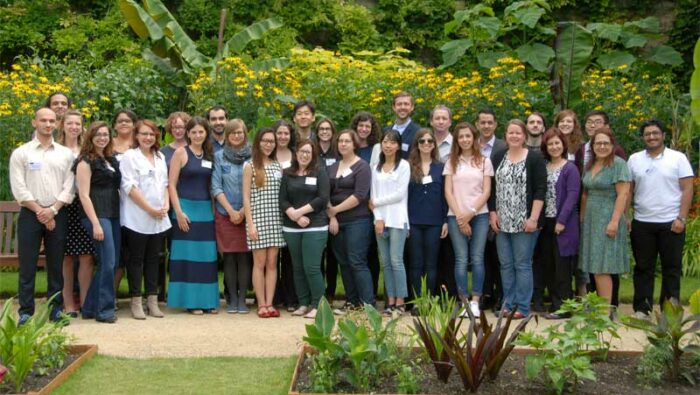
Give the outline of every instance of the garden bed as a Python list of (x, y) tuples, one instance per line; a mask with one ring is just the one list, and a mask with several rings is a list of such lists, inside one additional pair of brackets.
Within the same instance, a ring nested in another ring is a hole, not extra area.
[[(626, 395), (630, 394), (671, 395), (697, 394), (698, 389), (682, 383), (665, 382), (659, 387), (646, 387), (637, 378), (636, 367), (641, 352), (611, 351), (607, 361), (595, 362), (592, 366), (598, 381), (582, 380), (577, 389), (577, 394), (587, 394)], [(493, 382), (485, 381), (479, 389), (478, 394), (547, 394), (547, 390), (543, 385), (526, 380), (525, 357), (535, 351), (527, 349), (515, 349), (507, 359), (502, 368), (498, 379)], [(465, 390), (456, 371), (452, 373), (447, 383), (437, 380), (432, 363), (424, 357), (418, 367), (419, 394), (464, 394)], [(308, 372), (310, 361), (306, 356), (313, 349), (306, 346), (297, 360), (288, 394), (293, 395), (311, 393)], [(370, 390), (374, 394), (396, 394), (396, 384), (392, 376), (385, 379), (380, 385)], [(696, 381), (700, 381), (700, 368), (694, 374)], [(352, 393), (352, 389), (348, 388), (346, 393)]]
[[(27, 376), (22, 387), (24, 393), (30, 395), (44, 395), (50, 393), (70, 377), (76, 370), (97, 353), (98, 345), (71, 345), (67, 347), (68, 353), (61, 368), (51, 370), (45, 375), (40, 376), (35, 374), (31, 374)], [(0, 384), (0, 394), (12, 394), (13, 390), (11, 386)]]

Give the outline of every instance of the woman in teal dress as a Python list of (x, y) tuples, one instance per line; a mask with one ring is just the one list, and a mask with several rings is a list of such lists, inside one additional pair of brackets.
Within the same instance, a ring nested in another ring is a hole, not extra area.
[(194, 117), (186, 125), (188, 146), (177, 148), (171, 161), (169, 173), (169, 191), (172, 207), (176, 217), (177, 225), (172, 228), (172, 244), (170, 254), (170, 281), (167, 302), (170, 307), (186, 308), (191, 314), (200, 315), (205, 312), (214, 314), (218, 312), (219, 294), (214, 218), (209, 190), (212, 171), (213, 152), (209, 138), (209, 125), (203, 118)]
[(598, 294), (611, 302), (612, 282), (611, 274), (619, 274), (629, 271), (628, 234), (624, 212), (629, 190), (631, 178), (625, 161), (614, 155), (615, 139), (608, 128), (596, 132), (592, 139), (592, 157), (583, 178), (584, 191), (581, 202), (581, 239), (579, 261), (579, 266), (582, 271), (594, 274)]

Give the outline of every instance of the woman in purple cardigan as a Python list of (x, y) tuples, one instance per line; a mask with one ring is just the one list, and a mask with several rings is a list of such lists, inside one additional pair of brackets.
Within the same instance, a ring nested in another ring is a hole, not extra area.
[(568, 151), (567, 142), (560, 130), (556, 128), (551, 128), (544, 134), (541, 145), (541, 151), (547, 163), (547, 189), (545, 201), (545, 222), (539, 238), (541, 256), (545, 278), (545, 282), (550, 294), (552, 302), (549, 312), (545, 317), (549, 319), (569, 318), (566, 313), (556, 313), (560, 308), (562, 301), (573, 297), (571, 285), (571, 280), (579, 247), (579, 228), (577, 208), (577, 204), (580, 193), (580, 176), (575, 164), (567, 160), (566, 155)]

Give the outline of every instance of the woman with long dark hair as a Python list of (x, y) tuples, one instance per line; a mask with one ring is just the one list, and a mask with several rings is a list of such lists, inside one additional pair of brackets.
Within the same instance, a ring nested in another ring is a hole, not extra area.
[(253, 267), (252, 280), (258, 304), (257, 314), (260, 318), (279, 317), (281, 313), (273, 307), (273, 301), (277, 280), (277, 262), (280, 248), (286, 245), (282, 234), (281, 213), (279, 207), (279, 193), (282, 175), (280, 165), (276, 159), (276, 137), (275, 130), (271, 128), (263, 128), (256, 134), (252, 148), (252, 160), (247, 162), (244, 168), (243, 178), (243, 203), (245, 210), (248, 246), (253, 252)]
[(182, 308), (195, 315), (206, 313), (218, 314), (219, 300), (218, 273), (214, 221), (210, 191), (210, 183), (212, 172), (213, 149), (209, 138), (210, 130), (208, 122), (200, 117), (194, 117), (186, 125), (187, 145), (176, 150), (171, 161), (169, 172), (168, 190), (177, 226), (173, 226), (171, 235), (172, 241), (170, 255), (170, 273), (167, 302), (169, 307)]
[(118, 160), (113, 156), (111, 132), (105, 122), (95, 122), (89, 128), (79, 156), (74, 165), (78, 187), (79, 196), (83, 209), (81, 222), (88, 233), (92, 235), (98, 265), (82, 308), (82, 318), (95, 318), (98, 322), (111, 323), (116, 322), (115, 307), (115, 266), (118, 261), (121, 241), (121, 233), (119, 217), (119, 189), (121, 178)]

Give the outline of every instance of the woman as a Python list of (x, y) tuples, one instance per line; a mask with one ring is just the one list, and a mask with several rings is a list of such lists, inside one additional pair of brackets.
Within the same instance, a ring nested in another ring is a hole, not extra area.
[[(298, 300), (294, 286), (294, 279), (291, 256), (287, 247), (282, 247), (280, 251), (278, 276), (279, 274), (278, 282), (280, 286), (276, 288), (276, 293), (274, 299), (275, 304), (284, 304), (287, 308), (288, 312), (295, 312)], [(294, 156), (297, 134), (292, 124), (284, 120), (280, 120), (273, 125), (277, 142), (275, 149), (276, 155), (276, 159), (283, 171), (290, 167)]]
[(557, 113), (554, 119), (554, 127), (558, 128), (562, 134), (568, 148), (564, 157), (566, 160), (575, 161), (575, 154), (578, 150), (582, 142), (582, 131), (575, 112), (567, 109)]
[(495, 193), (491, 194), (488, 204), (491, 228), (496, 234), (497, 253), (500, 261), (504, 300), (501, 314), (510, 314), (511, 310), (515, 310), (513, 317), (517, 319), (523, 318), (529, 314), (533, 289), (532, 266), (532, 258), (539, 230), (543, 225), (543, 207), (547, 185), (546, 167), (542, 155), (524, 147), (526, 139), (526, 125), (520, 120), (515, 119), (507, 123), (505, 138), (508, 149), (493, 156), (495, 172), (492, 182)]
[(333, 138), (336, 133), (336, 129), (332, 121), (327, 118), (323, 118), (317, 123), (315, 131), (317, 138), (317, 142), (319, 154), (319, 162), (326, 168), (337, 162), (337, 154), (333, 148)]
[(436, 294), (437, 273), (440, 239), (447, 237), (448, 229), (446, 220), (447, 206), (444, 196), (444, 186), (443, 165), (438, 158), (438, 151), (435, 137), (430, 129), (424, 128), (418, 131), (412, 145), (409, 157), (409, 162), (411, 170), (411, 177), (408, 189), (408, 214), (411, 231), (408, 240), (409, 249), (410, 285), (415, 295), (420, 296), (421, 288), (421, 278), (426, 277), (427, 291)]
[[(381, 130), (377, 122), (370, 112), (360, 111), (352, 119), (350, 128), (357, 133), (359, 146), (357, 150), (360, 157), (368, 163), (371, 163), (372, 154), (374, 148), (379, 142), (381, 134)], [(377, 149), (376, 154), (376, 160), (378, 158), (379, 153)]]
[(176, 150), (173, 156), (169, 170), (168, 191), (177, 225), (172, 227), (171, 238), (169, 290), (167, 297), (168, 307), (184, 308), (193, 315), (201, 315), (205, 313), (217, 314), (219, 305), (219, 294), (217, 260), (213, 213), (209, 187), (212, 171), (213, 148), (209, 139), (210, 129), (208, 122), (200, 117), (194, 117), (186, 125), (186, 134), (187, 145)]
[(371, 171), (368, 164), (356, 154), (360, 141), (354, 130), (345, 129), (337, 136), (336, 147), (340, 160), (331, 166), (328, 170), (330, 186), (330, 200), (327, 212), (329, 219), (329, 231), (334, 237), (333, 248), (340, 267), (347, 300), (344, 308), (335, 312), (342, 313), (351, 307), (360, 307), (364, 304), (374, 305), (375, 299), (371, 276), (367, 263), (368, 247), (370, 243), (370, 234), (368, 230), (371, 226), (371, 214), (368, 205), (371, 181)]
[(169, 204), (168, 185), (168, 172), (164, 157), (159, 151), (160, 131), (152, 120), (137, 121), (134, 142), (135, 147), (125, 153), (120, 164), (122, 173), (121, 192), (121, 221), (124, 231), (124, 236), (130, 249), (127, 264), (127, 276), (131, 301), (130, 307), (133, 318), (141, 320), (146, 319), (142, 303), (142, 283), (145, 283), (145, 294), (147, 298), (147, 309), (150, 316), (160, 318), (164, 316), (158, 306), (158, 281), (160, 254), (163, 250), (166, 231), (172, 226), (168, 216)]
[[(465, 309), (469, 308), (474, 316), (480, 317), (479, 303), (482, 293), (485, 273), (484, 258), (489, 223), (487, 202), (491, 194), (492, 179), (494, 172), (490, 159), (482, 156), (478, 142), (480, 135), (474, 126), (465, 122), (455, 126), (453, 133), (453, 142), (449, 159), (444, 168), (445, 184), (445, 195), (449, 209), (447, 220), (450, 238), (455, 252), (455, 279), (459, 297), (464, 307), (463, 316), (469, 316)], [(472, 267), (472, 300), (469, 302), (467, 270), (469, 260)]]
[(540, 256), (543, 262), (543, 271), (545, 275), (545, 281), (552, 302), (549, 312), (545, 317), (549, 319), (556, 319), (567, 318), (565, 314), (557, 313), (563, 301), (573, 297), (571, 282), (579, 246), (579, 233), (577, 209), (577, 205), (580, 194), (580, 176), (574, 163), (567, 160), (566, 155), (568, 148), (566, 138), (556, 126), (545, 133), (542, 140), (541, 151), (546, 161), (547, 177), (547, 189), (544, 208), (545, 214), (544, 226), (539, 236)]
[(258, 304), (257, 314), (260, 318), (279, 317), (281, 313), (272, 306), (277, 279), (277, 261), (280, 247), (285, 247), (285, 242), (282, 234), (281, 215), (279, 208), (279, 193), (282, 174), (280, 165), (276, 160), (276, 136), (273, 128), (262, 128), (257, 134), (254, 140), (252, 150), (252, 160), (246, 162), (243, 174), (243, 201), (246, 223), (248, 248), (253, 251), (253, 266), (252, 281)]
[(408, 207), (408, 184), (410, 180), (410, 167), (408, 162), (400, 158), (401, 138), (398, 132), (392, 130), (384, 134), (381, 143), (381, 152), (377, 166), (372, 170), (371, 199), (369, 205), (374, 214), (374, 228), (378, 246), (384, 269), (384, 279), (387, 302), (384, 314), (389, 316), (395, 311), (400, 315), (406, 311), (404, 300), (408, 295), (406, 273), (403, 256), (405, 242), (409, 230)]
[(186, 124), (190, 121), (191, 117), (190, 115), (184, 112), (173, 112), (168, 117), (165, 124), (165, 128), (166, 134), (170, 134), (174, 140), (160, 150), (164, 155), (166, 164), (169, 166), (173, 155), (177, 148), (183, 147), (187, 144), (186, 139)]
[(319, 301), (325, 292), (323, 277), (321, 273), (321, 261), (328, 237), (328, 219), (325, 211), (329, 198), (329, 183), (325, 168), (317, 164), (317, 146), (310, 140), (303, 140), (297, 147), (296, 157), (292, 161), (292, 166), (284, 171), (280, 189), (279, 203), (283, 216), (283, 233), (291, 255), (294, 273), (294, 281), (300, 307), (291, 314), (308, 318), (315, 318)]
[(611, 302), (612, 290), (612, 281), (611, 274), (619, 274), (627, 272), (629, 268), (628, 243), (628, 236), (624, 211), (629, 192), (631, 176), (624, 160), (614, 154), (615, 140), (611, 131), (607, 127), (595, 132), (591, 140), (592, 150), (592, 157), (587, 166), (583, 181), (583, 192), (581, 200), (581, 241), (579, 259), (579, 266), (582, 271), (593, 274), (598, 295)]
[[(64, 285), (62, 290), (65, 312), (72, 318), (77, 318), (79, 308), (84, 302), (92, 278), (94, 261), (92, 256), (95, 252), (92, 239), (80, 222), (80, 213), (82, 209), (80, 199), (76, 199), (67, 207), (68, 217), (68, 233), (66, 238), (65, 255), (63, 262), (63, 273)], [(75, 110), (67, 110), (57, 128), (57, 142), (71, 149), (76, 159), (80, 152), (84, 132), (81, 113)], [(79, 264), (78, 274), (79, 292), (79, 303), (77, 307), (74, 296), (74, 262), (77, 257)]]
[(226, 124), (224, 130), (224, 138), (225, 144), (222, 150), (216, 153), (211, 189), (211, 194), (216, 201), (215, 220), (217, 247), (219, 253), (223, 254), (223, 267), (226, 289), (229, 294), (227, 298), (229, 302), (227, 309), (228, 313), (248, 314), (249, 310), (246, 305), (246, 293), (251, 281), (252, 258), (246, 243), (245, 214), (243, 207), (243, 170), (245, 162), (251, 158), (251, 148), (247, 141), (247, 129), (245, 123), (240, 119), (233, 119)]
[(89, 128), (79, 156), (73, 168), (76, 175), (80, 201), (84, 210), (81, 214), (81, 222), (83, 226), (92, 237), (98, 265), (81, 310), (84, 319), (95, 318), (98, 322), (115, 323), (115, 291), (114, 272), (116, 263), (119, 259), (120, 242), (119, 199), (119, 189), (121, 178), (118, 161), (113, 157), (111, 132), (105, 122), (95, 122)]
[[(116, 132), (116, 136), (113, 142), (113, 150), (115, 158), (120, 162), (125, 152), (133, 147), (135, 130), (135, 125), (138, 119), (137, 115), (132, 111), (128, 109), (121, 109), (113, 116), (112, 127)], [(120, 248), (120, 259), (117, 263), (117, 268), (115, 274), (115, 289), (118, 291), (124, 272), (125, 267), (129, 257), (129, 250), (126, 238), (121, 239), (122, 244)]]

